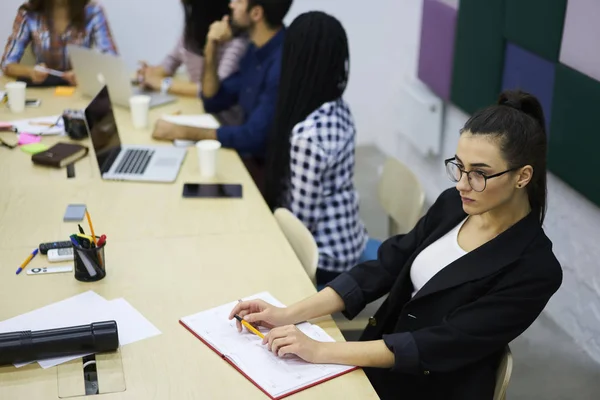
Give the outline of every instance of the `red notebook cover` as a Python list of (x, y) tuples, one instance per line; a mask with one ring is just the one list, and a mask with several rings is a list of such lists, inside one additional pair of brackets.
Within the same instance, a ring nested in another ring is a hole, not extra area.
[(180, 324), (207, 346), (216, 353), (223, 359), (229, 363), (233, 367), (247, 379), (251, 382), (271, 399), (276, 400), (282, 399), (291, 395), (295, 394), (304, 390), (315, 386), (322, 383), (346, 374), (350, 372), (354, 371), (358, 369), (358, 367), (353, 368), (336, 375), (331, 376), (319, 381), (313, 383), (304, 387), (298, 388), (298, 389), (278, 397), (273, 397), (240, 369), (236, 364), (223, 354), (218, 351), (200, 336), (189, 327), (182, 321), (180, 320)]

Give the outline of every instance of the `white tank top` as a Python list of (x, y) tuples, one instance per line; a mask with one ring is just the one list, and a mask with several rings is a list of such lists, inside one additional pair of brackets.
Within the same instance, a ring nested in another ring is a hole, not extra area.
[(414, 288), (412, 295), (414, 297), (417, 292), (432, 278), (445, 267), (466, 254), (468, 253), (460, 247), (458, 243), (458, 234), (466, 219), (465, 219), (445, 235), (424, 249), (415, 259), (412, 265), (410, 273), (411, 280)]

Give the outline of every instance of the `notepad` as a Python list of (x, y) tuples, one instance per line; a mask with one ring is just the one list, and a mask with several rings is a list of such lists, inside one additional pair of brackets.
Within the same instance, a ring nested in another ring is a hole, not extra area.
[(17, 128), (18, 132), (24, 132), (35, 135), (57, 135), (64, 134), (64, 125), (62, 119), (58, 114), (54, 116), (51, 116), (11, 121), (10, 122), (13, 126)]
[[(117, 321), (120, 347), (125, 345), (161, 334), (157, 328), (125, 300), (121, 298), (109, 301), (92, 291), (83, 293), (32, 311), (4, 321), (0, 322), (0, 333), (28, 330), (34, 331), (90, 324), (94, 322), (112, 320)], [(42, 368), (49, 368), (89, 354), (87, 353), (65, 357), (58, 357), (37, 361)], [(15, 367), (20, 367), (30, 363), (18, 363)]]
[(41, 137), (37, 135), (33, 135), (25, 133), (20, 133), (19, 135), (18, 144), (21, 145), (25, 145), (29, 144), (38, 143), (41, 141)]
[(60, 86), (55, 88), (55, 96), (63, 97), (67, 97), (72, 96), (75, 92), (75, 87), (67, 86)]
[(31, 143), (24, 145), (20, 146), (20, 148), (23, 152), (34, 155), (37, 154), (41, 153), (47, 150), (48, 150), (48, 146), (42, 143)]
[(209, 129), (215, 129), (219, 128), (220, 124), (215, 117), (209, 114), (201, 114), (197, 115), (164, 115), (160, 118), (165, 121), (173, 124), (193, 127)]
[[(241, 333), (238, 332), (234, 320), (228, 320), (229, 314), (237, 302), (233, 302), (180, 319), (180, 323), (251, 381), (256, 386), (272, 399), (280, 399), (354, 370), (357, 367), (349, 366), (322, 364), (311, 364), (295, 356), (281, 358), (270, 352), (259, 337), (245, 330)], [(296, 326), (312, 339), (323, 342), (331, 342), (335, 340), (318, 326), (306, 322)], [(275, 306), (284, 307), (284, 305), (267, 292), (263, 292), (243, 300), (259, 298)]]

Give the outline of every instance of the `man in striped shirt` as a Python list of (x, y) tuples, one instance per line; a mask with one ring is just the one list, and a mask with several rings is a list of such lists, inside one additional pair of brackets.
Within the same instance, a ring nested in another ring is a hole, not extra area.
[[(246, 165), (253, 166), (250, 171), (259, 187), (262, 187), (262, 170), (266, 149), (267, 134), (272, 125), (275, 112), (280, 74), (281, 54), (285, 31), (283, 20), (291, 6), (293, 0), (232, 0), (231, 5), (232, 11), (232, 21), (227, 17), (211, 26), (205, 50), (205, 62), (202, 83), (202, 97), (206, 112), (217, 113), (237, 105), (244, 111), (243, 124), (235, 126), (223, 126), (218, 129), (208, 129), (175, 125), (162, 120), (158, 121), (152, 136), (157, 139), (170, 140), (180, 139), (197, 141), (211, 139), (220, 141), (223, 146), (235, 149), (247, 160)], [(225, 80), (219, 79), (217, 57), (220, 46), (232, 39), (234, 33), (247, 32), (251, 42), (247, 53), (241, 61), (239, 71)]]

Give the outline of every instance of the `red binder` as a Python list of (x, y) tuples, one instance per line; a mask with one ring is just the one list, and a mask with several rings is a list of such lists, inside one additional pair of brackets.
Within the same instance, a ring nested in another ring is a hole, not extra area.
[(277, 397), (274, 397), (271, 395), (264, 389), (260, 386), (246, 374), (231, 360), (212, 346), (181, 320), (180, 319), (180, 324), (212, 350), (216, 353), (223, 359), (227, 362), (247, 379), (251, 382), (271, 399), (276, 400), (282, 399), (289, 396), (297, 393), (322, 383), (346, 374), (353, 371), (358, 370), (358, 366), (336, 375), (330, 376), (319, 381), (315, 382), (303, 387), (297, 389), (293, 391)]

